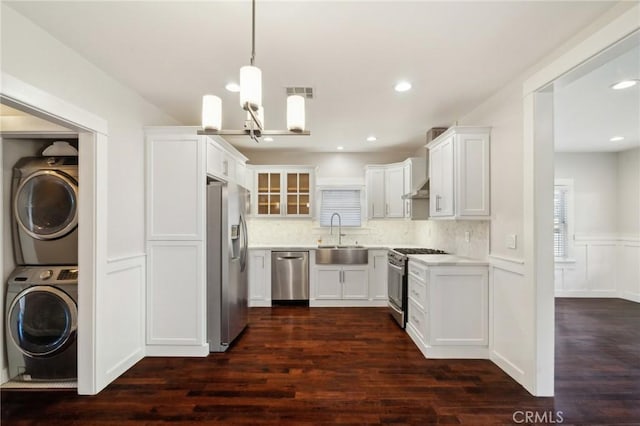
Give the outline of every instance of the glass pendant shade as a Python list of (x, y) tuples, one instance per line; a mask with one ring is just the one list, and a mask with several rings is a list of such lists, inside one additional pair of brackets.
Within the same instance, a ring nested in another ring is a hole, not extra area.
[(292, 95), (287, 98), (287, 127), (288, 131), (301, 132), (305, 130), (305, 102), (303, 97), (299, 95)]
[(254, 66), (244, 66), (240, 68), (240, 103), (242, 108), (247, 109), (247, 106), (256, 112), (258, 108), (262, 103), (261, 70)]
[(221, 100), (218, 96), (210, 95), (203, 95), (202, 112), (202, 127), (206, 130), (210, 130), (219, 131), (221, 128), (221, 123), (222, 107)]

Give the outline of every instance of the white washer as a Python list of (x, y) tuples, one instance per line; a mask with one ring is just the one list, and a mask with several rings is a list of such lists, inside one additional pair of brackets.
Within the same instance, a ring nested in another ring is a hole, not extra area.
[(5, 312), (6, 316), (6, 339), (9, 373), (10, 379), (21, 381), (60, 381), (77, 379), (77, 330), (78, 270), (76, 266), (47, 267), (43, 266), (23, 266), (17, 268), (9, 277)]
[(71, 156), (61, 157), (26, 157), (19, 160), (14, 167), (12, 189), (13, 239), (15, 259), (18, 265), (73, 265), (78, 263), (78, 157)]

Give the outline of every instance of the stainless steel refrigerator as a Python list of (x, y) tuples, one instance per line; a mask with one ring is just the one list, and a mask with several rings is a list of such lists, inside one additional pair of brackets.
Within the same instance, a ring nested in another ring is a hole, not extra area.
[(210, 180), (207, 186), (207, 334), (210, 352), (225, 352), (234, 339), (246, 328), (248, 317), (248, 282), (247, 249), (248, 239), (245, 218), (249, 203), (249, 194), (247, 190), (233, 183), (223, 183)]

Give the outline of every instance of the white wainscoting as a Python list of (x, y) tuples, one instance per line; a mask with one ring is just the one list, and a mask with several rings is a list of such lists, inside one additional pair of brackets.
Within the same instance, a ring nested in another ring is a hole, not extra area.
[(571, 260), (555, 263), (555, 297), (618, 297), (633, 301), (640, 302), (640, 247), (640, 237), (634, 236), (600, 235), (580, 235), (575, 238), (571, 252)]
[(97, 376), (108, 383), (115, 379), (133, 365), (145, 356), (145, 265), (146, 261), (144, 253), (107, 260), (107, 270), (106, 285), (99, 287), (97, 297), (104, 301), (99, 305), (110, 309), (97, 312), (98, 321), (96, 323), (99, 330), (97, 334), (110, 343), (100, 346), (108, 350), (99, 351), (96, 355)]
[(529, 293), (525, 287), (524, 272), (524, 262), (520, 260), (492, 255), (488, 257), (490, 261), (489, 272), (489, 316), (490, 320), (489, 333), (489, 341), (490, 359), (515, 380), (524, 386), (526, 378), (526, 368), (527, 360), (534, 349), (523, 343), (527, 341), (521, 337), (530, 335), (531, 331), (527, 328), (532, 314), (524, 301), (530, 298)]
[(640, 237), (633, 238), (631, 237), (623, 237), (618, 240), (617, 255), (617, 283), (618, 297), (640, 303)]

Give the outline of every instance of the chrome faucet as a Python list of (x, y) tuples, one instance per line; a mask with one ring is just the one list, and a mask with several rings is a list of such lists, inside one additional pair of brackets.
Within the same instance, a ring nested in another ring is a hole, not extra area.
[(342, 245), (341, 242), (341, 237), (346, 235), (341, 233), (341, 217), (339, 213), (335, 212), (331, 215), (330, 222), (330, 235), (332, 235), (333, 227), (333, 219), (335, 215), (336, 217), (337, 215), (339, 224), (338, 223), (339, 228), (338, 233), (338, 239), (339, 237), (338, 245)]

